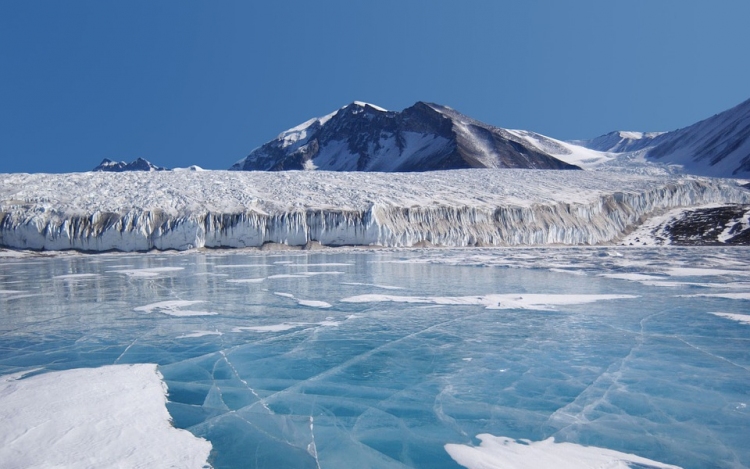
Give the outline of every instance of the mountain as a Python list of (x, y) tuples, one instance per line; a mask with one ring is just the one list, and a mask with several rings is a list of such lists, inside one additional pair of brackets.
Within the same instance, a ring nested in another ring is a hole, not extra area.
[(590, 140), (572, 140), (570, 143), (582, 146), (596, 151), (607, 152), (621, 153), (637, 151), (653, 145), (653, 140), (666, 132), (644, 132), (622, 131), (614, 131)]
[(142, 158), (138, 158), (132, 162), (126, 164), (124, 161), (116, 162), (105, 158), (99, 165), (92, 169), (92, 171), (118, 172), (131, 171), (164, 171), (169, 169), (153, 165), (148, 161)]
[(701, 121), (688, 127), (664, 133), (614, 132), (589, 140), (569, 142), (599, 151), (620, 153), (636, 152), (654, 162), (682, 165), (684, 172), (699, 175), (719, 177), (750, 177), (750, 99), (735, 107)]
[(469, 168), (581, 169), (576, 165), (564, 162), (517, 133), (488, 125), (470, 118), (450, 108), (435, 104), (420, 102), (400, 112), (388, 111), (377, 106), (361, 102), (354, 102), (326, 116), (312, 119), (282, 133), (273, 140), (252, 151), (249, 155), (232, 166), (230, 170), (268, 171), (310, 169), (337, 171), (361, 171), (406, 172)]

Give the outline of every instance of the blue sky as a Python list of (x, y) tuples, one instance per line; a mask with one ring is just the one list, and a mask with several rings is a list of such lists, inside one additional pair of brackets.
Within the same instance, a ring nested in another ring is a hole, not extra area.
[(528, 129), (561, 139), (589, 138), (614, 130), (670, 130), (688, 125), (750, 99), (749, 1), (637, 0), (527, 0), (515, 2), (497, 0), (247, 1), (130, 0), (126, 1), (0, 1), (0, 172), (60, 172), (89, 170), (105, 158), (130, 161), (140, 156), (165, 167), (196, 165), (212, 169), (224, 169), (282, 131), (312, 117), (324, 115), (354, 100), (368, 101), (397, 111), (421, 100), (445, 104), (482, 121), (502, 127)]

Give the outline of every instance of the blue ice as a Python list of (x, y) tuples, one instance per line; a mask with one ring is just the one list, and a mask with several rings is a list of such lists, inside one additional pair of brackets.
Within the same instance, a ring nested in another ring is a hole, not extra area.
[(131, 363), (157, 363), (169, 389), (168, 409), (175, 425), (209, 440), (213, 446), (210, 462), (215, 468), (458, 468), (445, 444), (477, 445), (479, 433), (540, 442), (546, 439), (611, 449), (686, 468), (750, 468), (750, 324), (741, 322), (750, 310), (750, 249), (684, 249), (542, 248), (300, 252), (216, 252), (80, 255), (4, 259), (0, 266), (0, 375), (39, 368), (48, 371)]

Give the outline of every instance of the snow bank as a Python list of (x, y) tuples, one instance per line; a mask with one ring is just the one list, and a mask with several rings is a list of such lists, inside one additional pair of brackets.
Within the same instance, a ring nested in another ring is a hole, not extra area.
[(0, 376), (0, 460), (4, 468), (64, 467), (69, 469), (99, 467), (201, 468), (208, 467), (207, 460), (211, 447), (210, 443), (185, 431), (172, 427), (166, 405), (166, 387), (156, 369), (156, 364), (119, 365), (90, 369), (78, 369), (47, 373), (23, 379), (18, 375)]
[(17, 249), (106, 251), (111, 250), (135, 251), (213, 247), (259, 247), (269, 242), (299, 247), (316, 242), (327, 246), (352, 245), (400, 246), (431, 245), (451, 246), (590, 245), (612, 242), (645, 217), (670, 208), (715, 203), (750, 203), (750, 193), (725, 180), (664, 175), (571, 171), (507, 170), (483, 169), (418, 173), (244, 172), (212, 171), (192, 172), (33, 174), (0, 175), (0, 245)]

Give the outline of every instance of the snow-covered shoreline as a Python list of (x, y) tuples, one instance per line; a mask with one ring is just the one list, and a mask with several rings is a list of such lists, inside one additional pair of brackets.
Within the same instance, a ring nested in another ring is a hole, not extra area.
[(457, 247), (472, 246), (596, 245), (614, 242), (646, 217), (673, 208), (718, 203), (750, 203), (750, 193), (730, 180), (668, 175), (656, 172), (559, 171), (474, 169), (417, 173), (346, 173), (297, 171), (278, 173), (213, 171), (195, 172), (28, 174), (0, 174), (0, 246), (14, 249), (104, 251), (140, 251), (174, 249), (260, 247), (269, 243), (284, 245), (365, 246), (402, 247), (432, 245)]

